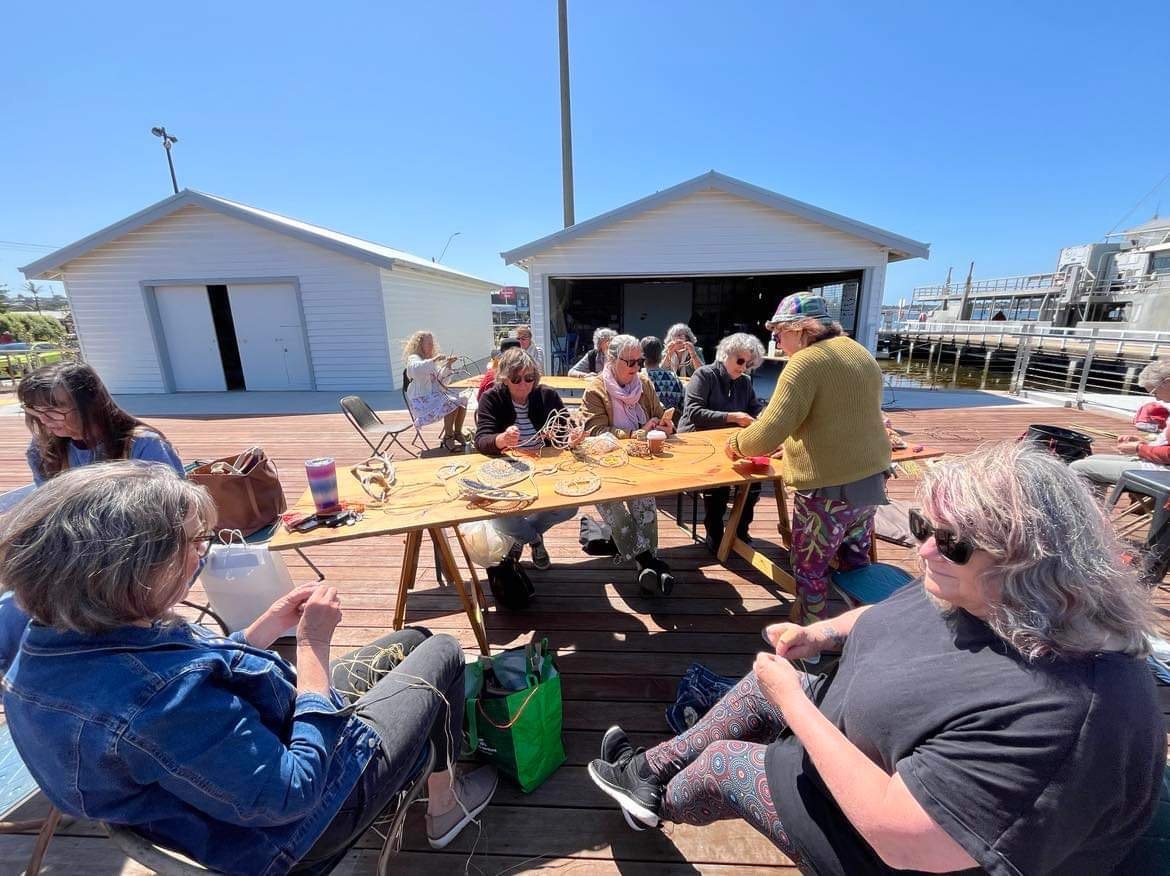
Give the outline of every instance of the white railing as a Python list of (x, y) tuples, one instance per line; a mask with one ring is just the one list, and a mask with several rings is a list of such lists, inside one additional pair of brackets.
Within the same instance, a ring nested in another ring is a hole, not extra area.
[(984, 386), (993, 360), (1002, 367), (1011, 364), (1010, 392), (1017, 395), (1031, 391), (1059, 393), (1081, 408), (1087, 395), (1107, 396), (1144, 394), (1136, 379), (1143, 367), (1164, 354), (1170, 354), (1170, 332), (1127, 329), (1059, 327), (1031, 323), (945, 322), (908, 322), (882, 334), (902, 340), (896, 351), (900, 363), (905, 353), (908, 373), (916, 355), (926, 353), (928, 375), (934, 383), (955, 383), (963, 357), (977, 352), (983, 356), (983, 382)]
[(972, 296), (983, 296), (1001, 293), (1007, 295), (1028, 292), (1045, 292), (1063, 286), (1065, 278), (1064, 273), (1045, 273), (981, 280), (974, 280), (970, 283), (929, 285), (917, 287), (912, 290), (911, 303), (922, 300), (937, 300), (943, 298), (960, 298), (965, 294)]

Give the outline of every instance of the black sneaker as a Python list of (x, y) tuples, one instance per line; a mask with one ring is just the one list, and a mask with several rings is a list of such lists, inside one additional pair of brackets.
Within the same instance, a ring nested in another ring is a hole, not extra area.
[[(600, 759), (610, 764), (623, 766), (637, 753), (631, 744), (624, 730), (619, 725), (614, 725), (605, 732), (601, 744)], [(646, 830), (647, 826), (623, 808), (622, 812), (625, 819), (630, 828), (640, 832)]]
[(619, 803), (629, 823), (638, 822), (642, 825), (641, 829), (659, 826), (662, 789), (652, 778), (642, 778), (638, 773), (639, 766), (645, 763), (645, 757), (634, 756), (627, 759), (623, 765), (611, 764), (599, 759), (593, 760), (588, 767), (589, 776), (602, 791)]
[(670, 596), (673, 590), (675, 580), (668, 565), (662, 560), (655, 558), (652, 563), (651, 567), (655, 570), (657, 578), (657, 589), (659, 594), (663, 596)]
[(659, 579), (657, 571), (651, 566), (638, 567), (636, 574), (636, 579), (639, 586), (644, 595), (651, 596), (657, 595), (659, 591)]
[(613, 725), (606, 731), (601, 742), (600, 759), (610, 764), (623, 765), (625, 761), (634, 755), (635, 751), (623, 729), (617, 725)]
[(547, 570), (551, 565), (551, 561), (542, 539), (530, 545), (531, 551), (531, 560), (534, 568), (540, 570)]

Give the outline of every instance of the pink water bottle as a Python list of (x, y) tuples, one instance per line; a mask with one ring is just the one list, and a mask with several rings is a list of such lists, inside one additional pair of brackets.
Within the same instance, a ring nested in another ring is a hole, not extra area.
[(317, 513), (321, 515), (336, 513), (341, 510), (339, 499), (335, 462), (330, 456), (308, 460), (305, 464), (306, 472)]

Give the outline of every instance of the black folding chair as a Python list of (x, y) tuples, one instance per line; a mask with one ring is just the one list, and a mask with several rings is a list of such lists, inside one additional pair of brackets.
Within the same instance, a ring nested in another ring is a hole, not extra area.
[(418, 456), (400, 440), (400, 436), (415, 427), (413, 421), (399, 426), (385, 424), (361, 397), (353, 395), (340, 398), (339, 403), (346, 417), (370, 447), (373, 455), (380, 455), (393, 444), (401, 448), (407, 455)]

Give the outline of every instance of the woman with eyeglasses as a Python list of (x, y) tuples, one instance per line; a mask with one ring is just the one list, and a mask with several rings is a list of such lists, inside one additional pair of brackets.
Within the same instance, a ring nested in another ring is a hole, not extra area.
[[(674, 430), (672, 421), (662, 419), (665, 411), (648, 376), (642, 371), (645, 361), (639, 339), (623, 333), (610, 339), (603, 373), (588, 382), (582, 400), (581, 410), (586, 434), (592, 437), (606, 433), (627, 439), (634, 431), (659, 429), (670, 435)], [(597, 511), (610, 528), (619, 556), (627, 562), (635, 561), (636, 579), (641, 589), (648, 594), (668, 595), (673, 591), (674, 579), (667, 564), (657, 557), (658, 537), (656, 500), (652, 497), (597, 504)]]
[(527, 352), (539, 363), (543, 364), (543, 358), (544, 356), (542, 348), (533, 344), (533, 335), (531, 327), (527, 325), (520, 325), (511, 331), (511, 337), (519, 341), (522, 349)]
[[(431, 846), (444, 847), (488, 804), (497, 784), (494, 767), (454, 773), (463, 727), (465, 659), (457, 640), (416, 629), (399, 630), (331, 663), (331, 644), (342, 614), (337, 588), (322, 584), (305, 585), (280, 598), (247, 628), (226, 638), (180, 620), (173, 612), (198, 574), (215, 528), (215, 506), (206, 491), (163, 467), (131, 461), (86, 466), (55, 477), (10, 513), (0, 534), (0, 580), (33, 619), (5, 681), (4, 714), (20, 756), (51, 803), (67, 814), (123, 825), (220, 873), (238, 874), (326, 873), (389, 805), (428, 769), (426, 830)], [(268, 648), (288, 627), (296, 627), (296, 668)]]
[[(1071, 468), (1079, 474), (1098, 484), (1109, 487), (1117, 482), (1126, 470), (1170, 470), (1170, 424), (1151, 435), (1120, 435), (1116, 441), (1116, 454), (1094, 454), (1071, 463)], [(1159, 402), (1170, 402), (1170, 361), (1157, 360), (1144, 367), (1137, 377), (1137, 383)]]
[(791, 560), (798, 593), (800, 617), (809, 624), (824, 617), (832, 562), (845, 571), (868, 565), (876, 506), (888, 503), (884, 485), (891, 467), (891, 450), (881, 411), (883, 377), (877, 362), (865, 347), (843, 334), (842, 327), (829, 314), (826, 299), (803, 292), (783, 298), (767, 327), (789, 358), (769, 402), (756, 420), (729, 436), (724, 449), (729, 458), (774, 455), (782, 449), (785, 486), (794, 491)]
[[(658, 746), (636, 752), (619, 726), (607, 731), (589, 774), (621, 806), (631, 827), (642, 830), (663, 820), (698, 825), (742, 817), (809, 873), (882, 874), (898, 870), (1013, 874), (1113, 873), (1152, 820), (1165, 768), (1166, 734), (1146, 659), (1152, 622), (1150, 603), (1086, 484), (1057, 459), (1031, 446), (1004, 443), (944, 462), (925, 475), (910, 527), (920, 542), (922, 576), (885, 600), (806, 627), (782, 622), (764, 630), (768, 646), (747, 676), (688, 731)], [(801, 672), (801, 659), (844, 649), (834, 677)]]
[[(481, 397), (477, 415), (476, 450), (486, 455), (497, 456), (516, 448), (539, 450), (544, 444), (541, 434), (550, 413), (565, 409), (565, 404), (554, 390), (540, 384), (540, 367), (538, 361), (528, 352), (518, 347), (504, 351), (497, 365), (494, 386)], [(568, 508), (536, 512), (527, 516), (513, 515), (497, 517), (493, 522), (496, 529), (514, 540), (512, 558), (519, 560), (524, 544), (529, 545), (534, 568), (543, 570), (550, 567), (551, 561), (543, 540), (544, 533), (554, 526), (575, 516), (577, 508)], [(583, 435), (579, 433), (571, 438), (575, 442), (580, 441)]]
[(115, 403), (96, 371), (87, 364), (69, 362), (46, 366), (25, 376), (16, 390), (32, 437), (26, 456), (34, 480), (38, 485), (66, 470), (99, 461), (135, 459), (168, 465), (181, 475), (185, 472), (181, 459), (163, 434), (122, 409)]
[[(692, 376), (687, 386), (683, 413), (679, 425), (679, 432), (700, 431), (721, 428), (750, 426), (765, 407), (765, 402), (756, 395), (750, 374), (763, 360), (764, 350), (760, 341), (751, 334), (737, 333), (724, 338), (717, 347), (715, 364), (701, 366)], [(707, 547), (713, 553), (717, 552), (724, 533), (724, 516), (730, 496), (730, 487), (712, 489), (704, 493), (704, 523)], [(761, 490), (760, 484), (752, 484), (736, 535), (741, 541), (750, 542), (748, 531)]]

